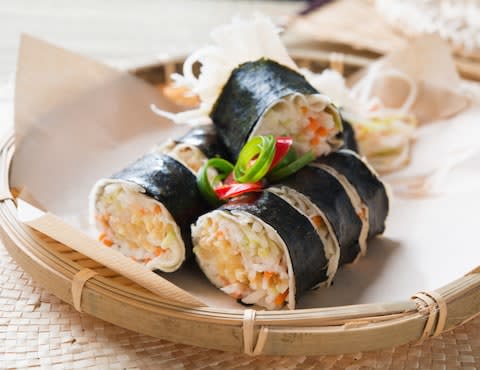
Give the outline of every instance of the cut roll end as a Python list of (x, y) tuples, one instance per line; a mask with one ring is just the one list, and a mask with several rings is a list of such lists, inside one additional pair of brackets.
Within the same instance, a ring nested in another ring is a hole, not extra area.
[(251, 136), (256, 135), (274, 134), (278, 136), (291, 136), (294, 140), (294, 147), (300, 154), (304, 154), (311, 150), (315, 157), (325, 155), (338, 148), (343, 144), (343, 140), (338, 136), (342, 131), (342, 124), (338, 111), (332, 104), (327, 96), (320, 94), (305, 95), (300, 93), (296, 93), (283, 98), (271, 106), (263, 115), (257, 125), (257, 129), (253, 130)]
[(100, 180), (95, 186), (91, 196), (91, 217), (100, 232), (99, 240), (106, 246), (114, 249), (153, 270), (157, 269), (166, 272), (171, 272), (177, 270), (185, 260), (185, 246), (178, 226), (168, 210), (159, 202), (152, 198), (145, 196), (143, 188), (136, 184), (120, 180)]
[(208, 159), (196, 146), (188, 144), (180, 143), (173, 140), (168, 140), (163, 144), (156, 147), (152, 150), (154, 151), (165, 154), (176, 160), (182, 164), (187, 168), (195, 175), (200, 171), (201, 167), (205, 164)]
[(288, 254), (284, 243), (278, 234), (269, 226), (254, 216), (244, 212), (234, 211), (218, 210), (200, 217), (196, 224), (192, 226), (193, 250), (201, 268), (209, 280), (224, 292), (246, 304), (254, 304), (271, 309), (279, 309), (286, 305), (293, 310), (295, 303), (295, 288), (293, 274)]

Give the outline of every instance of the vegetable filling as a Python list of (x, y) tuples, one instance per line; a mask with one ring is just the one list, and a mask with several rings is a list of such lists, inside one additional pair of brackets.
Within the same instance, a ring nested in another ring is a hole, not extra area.
[(353, 120), (353, 124), (360, 151), (368, 160), (377, 171), (385, 173), (398, 169), (406, 165), (410, 160), (412, 141), (415, 136), (416, 121), (412, 116), (404, 115), (403, 116), (377, 117)]
[(154, 150), (168, 155), (176, 160), (192, 171), (196, 175), (207, 160), (206, 156), (196, 147), (192, 145), (182, 143), (178, 143), (173, 140), (168, 140), (165, 144), (158, 147), (154, 149)]
[(185, 248), (178, 226), (166, 208), (159, 202), (141, 193), (142, 188), (132, 183), (122, 182), (117, 180), (99, 185), (94, 206), (94, 215), (97, 227), (100, 232), (99, 240), (106, 246), (113, 248), (133, 260), (143, 264), (151, 270), (158, 269), (167, 272), (176, 270), (185, 258)]
[(289, 136), (293, 138), (293, 145), (299, 154), (304, 154), (311, 150), (316, 157), (327, 154), (341, 145), (341, 141), (336, 138), (337, 134), (341, 132), (342, 128), (340, 118), (326, 96), (319, 94), (308, 95), (298, 94), (292, 94), (280, 100), (270, 107), (263, 115), (250, 136), (259, 135), (275, 134), (277, 136)]
[(224, 292), (246, 304), (255, 304), (271, 309), (278, 309), (285, 305), (289, 300), (289, 267), (288, 257), (285, 252), (286, 247), (280, 237), (267, 225), (257, 218), (245, 212), (223, 211), (214, 211), (199, 218), (196, 224), (192, 226), (193, 250), (200, 266), (210, 281)]

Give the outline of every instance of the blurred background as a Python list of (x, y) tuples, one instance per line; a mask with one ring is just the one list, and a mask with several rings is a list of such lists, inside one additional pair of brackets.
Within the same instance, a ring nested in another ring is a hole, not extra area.
[(0, 1), (0, 85), (13, 75), (15, 67), (16, 55), (20, 33), (27, 33), (74, 51), (120, 66), (136, 65), (152, 61), (157, 56), (162, 56), (183, 54), (207, 43), (210, 30), (215, 25), (228, 22), (233, 15), (248, 15), (256, 11), (273, 16), (277, 19), (296, 13), (305, 7), (306, 1), (253, 1), (231, 0), (139, 0), (102, 0), (68, 1), (50, 0), (38, 1), (30, 0)]
[(334, 50), (369, 58), (373, 58), (403, 46), (407, 39), (425, 33), (436, 33), (449, 42), (465, 72), (477, 72), (480, 59), (480, 0), (335, 0), (285, 1), (207, 0), (115, 0), (93, 0), (75, 1), (45, 0), (41, 1), (27, 0), (0, 0), (0, 85), (12, 79), (20, 33), (27, 33), (72, 50), (121, 67), (145, 64), (165, 57), (183, 55), (207, 43), (210, 30), (217, 25), (229, 22), (233, 15), (243, 16), (258, 12), (272, 16), (275, 22), (286, 27), (284, 38), (290, 48), (313, 50)]

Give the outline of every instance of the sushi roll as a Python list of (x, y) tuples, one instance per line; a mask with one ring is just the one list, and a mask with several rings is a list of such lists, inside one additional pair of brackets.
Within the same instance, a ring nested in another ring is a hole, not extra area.
[(294, 206), (299, 201), (292, 198), (290, 193), (281, 196), (269, 191), (264, 191), (258, 194), (249, 194), (238, 198), (200, 217), (192, 227), (193, 250), (200, 267), (210, 281), (224, 292), (246, 304), (254, 304), (270, 309), (279, 309), (286, 305), (289, 309), (294, 309), (297, 300), (304, 292), (321, 284), (328, 280), (328, 261), (322, 239), (309, 216), (316, 213), (305, 204), (302, 209)]
[[(323, 169), (314, 166), (308, 165), (289, 177), (270, 187), (270, 191), (279, 192), (284, 188), (291, 189), (301, 194), (314, 204), (322, 222), (319, 224), (327, 230), (328, 230), (332, 240), (330, 250), (337, 251), (334, 255), (337, 261), (337, 266), (352, 262), (361, 254), (362, 226), (362, 222), (354, 207), (350, 198), (341, 183), (331, 174)], [(364, 238), (366, 243), (366, 235)]]
[(108, 178), (99, 180), (93, 188), (90, 197), (91, 216), (92, 221), (100, 232), (100, 240), (107, 246), (115, 249), (152, 270), (171, 272), (177, 270), (191, 253), (190, 225), (199, 215), (208, 211), (208, 205), (197, 189), (196, 174), (208, 158), (204, 153), (223, 155), (221, 144), (216, 141), (213, 127), (196, 128), (183, 137), (166, 143), (154, 149), (121, 171)]
[(377, 235), (382, 234), (385, 229), (385, 222), (388, 215), (389, 207), (389, 198), (387, 189), (384, 183), (380, 180), (375, 171), (357, 154), (351, 150), (343, 149), (324, 157), (318, 159), (311, 165), (320, 167), (334, 176), (341, 182), (353, 203), (358, 214), (361, 216), (363, 224), (361, 241), (363, 241), (362, 252), (365, 253), (366, 249), (366, 245), (365, 236), (371, 238)]
[(327, 260), (326, 271), (326, 279), (322, 282), (321, 286), (329, 286), (331, 283), (338, 269), (340, 256), (340, 247), (334, 230), (328, 219), (323, 211), (307, 196), (290, 187), (278, 185), (280, 186), (271, 186), (266, 190), (275, 194), (289, 203), (302, 213), (304, 215), (308, 217), (321, 239), (325, 256)]
[(272, 134), (276, 136), (288, 136), (293, 138), (295, 149), (298, 153), (304, 154), (311, 150), (316, 157), (327, 154), (339, 148), (343, 142), (341, 135), (342, 129), (342, 123), (338, 110), (327, 96), (320, 93), (309, 84), (303, 75), (283, 65), (268, 59), (261, 59), (243, 64), (234, 69), (216, 101), (210, 114), (211, 119), (217, 128), (219, 135), (229, 150), (232, 157), (236, 159), (243, 145), (253, 136)]
[(206, 158), (210, 158), (218, 156), (227, 157), (227, 151), (223, 143), (219, 138), (213, 125), (207, 125), (203, 125), (190, 129), (184, 136), (174, 139), (168, 140), (153, 150), (169, 154), (178, 160), (184, 163), (196, 173), (197, 173), (204, 163)]

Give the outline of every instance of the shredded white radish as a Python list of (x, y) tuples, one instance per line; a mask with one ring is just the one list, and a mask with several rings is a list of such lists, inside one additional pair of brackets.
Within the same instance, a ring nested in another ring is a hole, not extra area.
[[(270, 18), (257, 13), (252, 19), (233, 18), (232, 23), (214, 29), (211, 34), (213, 44), (198, 50), (190, 55), (186, 60), (183, 66), (183, 75), (173, 73), (172, 78), (175, 82), (176, 86), (185, 87), (200, 98), (200, 106), (196, 109), (178, 113), (167, 112), (152, 106), (154, 112), (170, 119), (176, 123), (185, 123), (191, 125), (211, 123), (209, 114), (222, 89), (234, 69), (246, 62), (253, 61), (263, 58), (268, 58), (292, 69), (299, 70), (289, 55), (279, 36), (280, 29), (274, 25)], [(201, 64), (201, 69), (198, 77), (194, 76), (193, 67), (197, 62)]]
[[(346, 85), (345, 79), (338, 72), (328, 69), (319, 74), (306, 70), (301, 70), (307, 79), (317, 90), (330, 96), (335, 103), (343, 109), (342, 115), (353, 125), (361, 154), (365, 156), (374, 168), (380, 172), (389, 172), (401, 168), (409, 162), (411, 146), (415, 136), (416, 121), (410, 110), (417, 96), (417, 86), (408, 76), (401, 72), (393, 69), (381, 70), (379, 63), (370, 67), (366, 75), (350, 90)], [(372, 90), (376, 81), (386, 77), (393, 78), (403, 81), (409, 88), (409, 92), (401, 107), (394, 109), (386, 108), (379, 97), (372, 96)]]
[(326, 69), (319, 73), (315, 73), (308, 69), (302, 68), (300, 71), (305, 77), (311, 85), (321, 93), (328, 96), (336, 106), (348, 108), (351, 111), (355, 112), (361, 109), (359, 101), (354, 98), (346, 85), (345, 79), (341, 74), (334, 70), (330, 69)]

